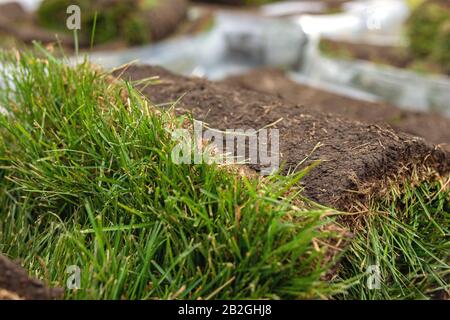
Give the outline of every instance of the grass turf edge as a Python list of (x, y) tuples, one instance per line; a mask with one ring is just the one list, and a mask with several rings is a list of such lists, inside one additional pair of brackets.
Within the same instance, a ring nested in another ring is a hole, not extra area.
[(0, 117), (0, 189), (0, 251), (12, 258), (20, 258), (34, 276), (45, 279), (53, 286), (65, 286), (68, 266), (75, 265), (81, 267), (81, 290), (66, 290), (66, 298), (122, 299), (181, 298), (195, 299), (288, 298), (326, 298), (344, 290), (349, 285), (343, 282), (330, 285), (324, 276), (339, 254), (328, 247), (328, 240), (343, 237), (342, 230), (328, 227), (333, 223), (325, 209), (295, 207), (291, 202), (299, 192), (296, 183), (303, 173), (286, 177), (276, 176), (263, 180), (234, 174), (215, 165), (177, 165), (171, 161), (170, 154), (175, 142), (171, 140), (170, 131), (185, 124), (187, 118), (177, 118), (169, 111), (157, 110), (128, 83), (111, 81), (109, 76), (84, 62), (73, 68), (44, 51), (44, 59), (28, 53), (3, 52), (1, 59), (5, 67), (1, 74), (5, 85), (0, 95), (0, 103), (6, 111)]

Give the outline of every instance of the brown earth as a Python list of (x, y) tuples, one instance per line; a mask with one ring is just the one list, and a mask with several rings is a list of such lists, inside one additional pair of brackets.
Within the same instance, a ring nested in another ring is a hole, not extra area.
[(396, 130), (400, 131), (424, 138), (429, 142), (436, 144), (447, 144), (450, 148), (450, 119), (444, 117), (435, 113), (427, 113), (404, 110), (394, 106), (383, 103), (375, 103), (362, 101), (335, 94), (322, 90), (299, 84), (288, 78), (283, 71), (274, 69), (259, 69), (243, 75), (230, 77), (224, 81), (232, 85), (239, 86), (243, 88), (276, 95), (292, 103), (299, 103), (307, 108), (326, 113), (334, 113), (353, 120), (378, 123), (386, 123)]
[[(250, 1), (252, 0), (191, 0), (192, 2), (203, 3), (213, 3), (217, 4), (233, 6), (237, 5), (239, 6), (246, 5), (252, 2)], [(321, 2), (327, 4), (327, 5), (330, 9), (334, 9), (341, 8), (342, 4), (343, 4), (349, 1), (350, 0), (318, 0)], [(266, 1), (266, 3), (273, 2), (277, 2), (275, 1)], [(261, 3), (264, 1), (260, 1)]]
[(414, 71), (450, 75), (450, 73), (441, 66), (438, 65), (427, 60), (417, 60), (411, 52), (406, 47), (386, 46), (382, 46), (360, 43), (355, 43), (343, 41), (339, 41), (328, 39), (321, 39), (320, 44), (320, 48), (321, 52), (332, 57), (347, 59), (355, 59), (373, 62), (374, 63), (391, 66), (404, 69), (410, 69)]
[(18, 265), (12, 262), (2, 255), (0, 255), (0, 300), (45, 300), (61, 298), (62, 294), (62, 289), (49, 288), (44, 285), (41, 281), (30, 278), (25, 270)]
[[(192, 112), (195, 118), (207, 122), (210, 127), (222, 130), (231, 129), (257, 129), (268, 126), (280, 129), (280, 160), (285, 163), (284, 173), (303, 168), (318, 160), (320, 164), (309, 172), (303, 179), (305, 189), (304, 194), (314, 201), (340, 209), (352, 211), (361, 209), (372, 198), (386, 195), (386, 187), (403, 184), (406, 178), (417, 180), (427, 179), (440, 175), (448, 175), (450, 171), (450, 153), (427, 142), (421, 138), (398, 132), (382, 124), (361, 122), (322, 112), (277, 97), (273, 95), (245, 89), (225, 83), (214, 83), (204, 79), (183, 77), (169, 72), (159, 67), (143, 66), (130, 66), (122, 70), (116, 70), (114, 74), (125, 79), (136, 80), (156, 76), (161, 77), (158, 84), (141, 87), (143, 94), (156, 104), (161, 104), (181, 99), (174, 108), (179, 113)], [(260, 170), (259, 165), (252, 165), (253, 169)]]
[[(0, 4), (0, 43), (4, 37), (3, 42), (13, 45), (30, 44), (34, 41), (38, 41), (44, 44), (55, 43), (57, 38), (66, 50), (73, 48), (74, 44), (73, 36), (68, 34), (45, 29), (37, 24), (35, 15), (26, 12), (19, 3), (10, 3), (6, 4)], [(175, 31), (178, 26), (185, 18), (188, 5), (186, 0), (163, 0), (154, 7), (147, 10), (147, 12), (142, 13), (150, 24), (149, 28), (150, 38), (154, 41), (160, 40), (168, 36)], [(114, 42), (106, 44), (102, 44), (98, 49), (103, 50), (111, 48), (122, 48), (127, 46), (122, 40), (120, 43)], [(79, 39), (79, 43), (80, 47), (89, 47), (89, 41), (85, 39)]]
[(205, 3), (212, 3), (216, 4), (233, 6), (237, 5), (240, 6), (242, 5), (246, 5), (248, 1), (246, 0), (191, 0), (192, 2)]
[(408, 53), (407, 48), (392, 46), (380, 46), (362, 43), (355, 43), (343, 41), (337, 41), (329, 39), (321, 39), (320, 47), (323, 52), (342, 57), (371, 61), (377, 63), (389, 64), (401, 68), (406, 68), (414, 59), (412, 55)]

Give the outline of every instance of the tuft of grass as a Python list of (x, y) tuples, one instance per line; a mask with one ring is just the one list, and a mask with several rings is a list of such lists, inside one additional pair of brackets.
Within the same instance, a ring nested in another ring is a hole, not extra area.
[[(359, 283), (351, 288), (342, 298), (349, 299), (409, 299), (448, 298), (450, 290), (449, 279), (450, 274), (449, 259), (450, 244), (449, 240), (450, 203), (449, 190), (444, 190), (442, 183), (434, 182), (415, 187), (408, 186), (400, 193), (392, 192), (392, 199), (375, 204), (370, 213), (362, 217), (361, 224), (356, 237), (351, 244), (343, 259), (340, 273), (341, 279), (359, 278)], [(370, 289), (366, 282), (373, 280), (375, 268), (379, 270), (380, 280), (380, 287)], [(371, 270), (369, 266), (377, 266)]]
[[(81, 289), (65, 290), (65, 297), (71, 299), (160, 299), (325, 298), (344, 291), (348, 282), (327, 283), (324, 276), (336, 260), (336, 255), (330, 253), (327, 243), (344, 237), (334, 228), (324, 209), (301, 209), (292, 204), (300, 192), (295, 183), (303, 172), (288, 177), (274, 176), (268, 179), (248, 178), (215, 165), (177, 165), (171, 161), (171, 151), (176, 143), (169, 132), (186, 124), (186, 118), (175, 117), (170, 110), (158, 110), (127, 83), (117, 81), (107, 74), (94, 68), (86, 61), (74, 67), (46, 53), (40, 58), (28, 53), (2, 52), (0, 60), (4, 67), (1, 72), (0, 105), (7, 111), (0, 114), (0, 252), (14, 259), (20, 259), (32, 275), (45, 280), (51, 285), (66, 288), (70, 266), (78, 266), (81, 271)], [(290, 189), (288, 194), (279, 190)]]

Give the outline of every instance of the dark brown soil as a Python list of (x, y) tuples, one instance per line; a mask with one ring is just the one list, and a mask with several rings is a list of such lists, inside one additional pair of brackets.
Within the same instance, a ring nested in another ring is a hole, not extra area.
[(2, 255), (0, 255), (0, 300), (15, 300), (19, 299), (34, 300), (45, 300), (61, 298), (62, 294), (62, 290), (48, 288), (40, 281), (30, 278), (25, 270)]
[(327, 55), (338, 58), (355, 59), (369, 61), (374, 63), (388, 65), (399, 68), (425, 72), (430, 73), (443, 74), (450, 75), (450, 73), (442, 67), (429, 61), (423, 61), (417, 60), (411, 52), (406, 47), (384, 46), (373, 45), (361, 43), (354, 43), (342, 41), (336, 41), (328, 39), (322, 39), (320, 43), (321, 52)]
[(335, 54), (338, 56), (346, 57), (370, 61), (378, 63), (388, 63), (394, 66), (404, 68), (414, 61), (413, 57), (408, 53), (406, 48), (391, 46), (380, 46), (361, 43), (354, 43), (342, 41), (336, 41), (328, 39), (322, 39), (320, 45), (322, 50), (328, 53)]
[(246, 0), (192, 0), (192, 2), (205, 3), (212, 3), (216, 4), (233, 6), (237, 5), (242, 6), (240, 5), (245, 5), (249, 2)]
[[(192, 2), (205, 3), (212, 3), (230, 6), (234, 6), (236, 5), (240, 6), (245, 5), (251, 3), (251, 0), (192, 0)], [(350, 1), (348, 0), (318, 0), (321, 2), (327, 4), (328, 8), (333, 9), (340, 9), (343, 3)], [(277, 1), (273, 1), (271, 2), (275, 2)]]
[[(36, 22), (36, 17), (32, 14), (27, 13), (18, 3), (10, 3), (8, 4), (0, 4), (0, 37), (10, 37), (14, 39), (19, 43), (30, 44), (34, 41), (38, 41), (44, 44), (55, 43), (57, 38), (64, 47), (70, 50), (74, 45), (73, 36), (64, 33), (48, 30), (39, 26)], [(188, 5), (187, 0), (165, 0), (160, 2), (154, 7), (149, 9), (144, 13), (146, 21), (150, 23), (150, 39), (155, 42), (162, 39), (173, 33), (181, 22), (185, 19)], [(99, 46), (100, 49), (107, 49), (110, 44), (113, 48), (121, 47), (122, 48), (128, 46), (122, 42), (119, 43), (116, 42)], [(88, 47), (90, 42), (85, 39), (79, 39), (79, 43), (80, 47)]]
[(353, 99), (303, 85), (297, 83), (285, 76), (284, 72), (276, 69), (261, 69), (242, 75), (228, 78), (225, 82), (248, 89), (276, 95), (292, 103), (301, 104), (307, 108), (326, 113), (335, 113), (349, 119), (367, 122), (382, 123), (386, 123), (396, 130), (425, 138), (429, 142), (436, 144), (447, 144), (450, 148), (450, 120), (438, 114), (409, 111), (390, 105), (382, 103), (372, 103)]
[(326, 3), (330, 14), (334, 12), (335, 13), (340, 12), (344, 9), (343, 8), (342, 6), (346, 3), (350, 1), (348, 0), (323, 0), (322, 2)]
[[(244, 89), (224, 83), (215, 83), (202, 79), (179, 76), (158, 67), (144, 66), (131, 66), (124, 70), (116, 70), (115, 75), (127, 79), (136, 80), (160, 75), (161, 83), (142, 88), (143, 93), (153, 102), (157, 104), (175, 101), (184, 96), (175, 107), (178, 113), (192, 112), (195, 118), (207, 122), (212, 128), (223, 129), (258, 129), (269, 125), (280, 130), (280, 147), (281, 159), (285, 164), (284, 172), (303, 168), (316, 160), (322, 160), (303, 180), (306, 196), (317, 202), (345, 210), (355, 210), (358, 204), (366, 204), (371, 198), (384, 195), (384, 189), (391, 178), (397, 185), (404, 182), (405, 178), (414, 176), (418, 180), (424, 178), (427, 173), (448, 175), (450, 171), (450, 155), (447, 151), (428, 143), (424, 139), (401, 133), (381, 124), (360, 122), (343, 118), (332, 114), (326, 114), (269, 94)], [(254, 170), (259, 170), (259, 166), (253, 166)]]

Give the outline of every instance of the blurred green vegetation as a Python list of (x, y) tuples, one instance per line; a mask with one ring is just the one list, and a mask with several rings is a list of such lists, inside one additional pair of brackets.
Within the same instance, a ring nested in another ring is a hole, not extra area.
[(424, 2), (424, 0), (407, 0), (406, 2), (409, 7), (409, 8), (414, 9), (418, 7), (418, 6)]
[(416, 7), (411, 16), (408, 22), (407, 34), (409, 41), (410, 52), (417, 58), (426, 59), (433, 63), (441, 65), (447, 72), (450, 71), (450, 8), (450, 2), (438, 0), (427, 1)]
[(48, 28), (59, 31), (67, 31), (66, 24), (67, 15), (66, 10), (69, 5), (78, 5), (81, 10), (81, 27), (80, 36), (84, 39), (90, 39), (95, 27), (95, 43), (102, 43), (120, 39), (132, 44), (142, 44), (150, 41), (150, 26), (142, 17), (142, 12), (155, 6), (159, 0), (112, 0), (100, 1), (78, 0), (43, 0), (38, 10), (38, 20), (41, 25)]
[(433, 58), (440, 64), (448, 71), (450, 71), (450, 19), (445, 22), (445, 23), (441, 25), (437, 38), (437, 39), (433, 53)]

